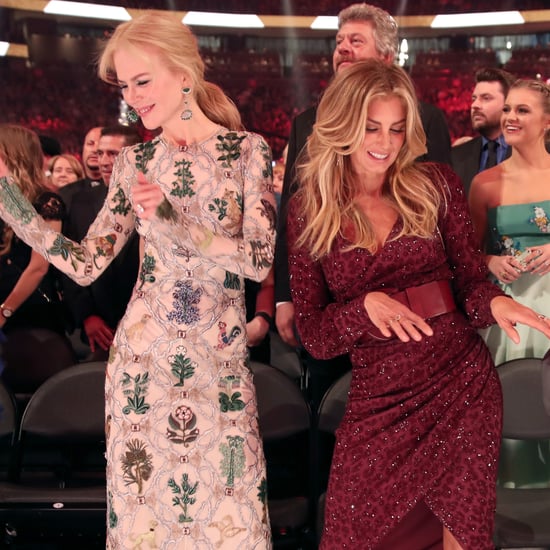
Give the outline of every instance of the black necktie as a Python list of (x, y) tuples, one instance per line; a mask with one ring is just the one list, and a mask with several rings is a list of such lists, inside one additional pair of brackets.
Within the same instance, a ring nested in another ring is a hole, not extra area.
[(487, 153), (488, 151), (487, 159), (485, 165), (483, 169), (487, 169), (492, 167), (497, 164), (497, 148), (499, 144), (496, 140), (491, 140), (487, 142)]

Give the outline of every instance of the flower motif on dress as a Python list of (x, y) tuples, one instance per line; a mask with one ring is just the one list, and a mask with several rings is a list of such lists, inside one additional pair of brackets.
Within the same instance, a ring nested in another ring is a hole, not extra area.
[(69, 260), (75, 272), (77, 271), (78, 267), (77, 262), (81, 263), (85, 263), (85, 258), (84, 249), (70, 241), (61, 234), (56, 237), (56, 238), (52, 246), (47, 252), (52, 256), (59, 255), (65, 260)]
[(227, 477), (226, 483), (228, 487), (234, 487), (235, 478), (243, 477), (245, 463), (244, 442), (244, 438), (240, 436), (227, 436), (227, 443), (220, 443), (220, 450), (223, 456), (222, 461), (220, 466), (221, 470), (221, 474)]
[(144, 174), (148, 173), (147, 172), (147, 164), (154, 156), (155, 151), (158, 140), (154, 140), (147, 142), (138, 144), (133, 150), (136, 154), (135, 161), (136, 159), (136, 169)]
[(192, 197), (195, 193), (192, 188), (192, 186), (195, 182), (194, 176), (190, 170), (192, 163), (189, 161), (184, 160), (175, 162), (177, 169), (174, 175), (178, 178), (172, 183), (173, 187), (170, 193), (171, 195), (179, 197)]
[(550, 220), (548, 215), (542, 207), (538, 206), (533, 206), (534, 213), (534, 217), (529, 220), (531, 224), (536, 224), (540, 231), (544, 233), (550, 233)]
[(258, 488), (258, 499), (263, 505), (263, 510), (262, 523), (267, 523), (267, 514), (268, 492), (267, 481), (265, 477), (263, 477)]
[(148, 453), (146, 443), (137, 439), (132, 439), (126, 443), (127, 450), (121, 459), (123, 474), (123, 478), (127, 486), (135, 484), (137, 485), (138, 494), (142, 494), (143, 490), (143, 482), (149, 480), (153, 470), (152, 454)]
[(184, 386), (184, 381), (190, 378), (194, 375), (197, 364), (187, 357), (186, 356), (186, 348), (182, 346), (177, 348), (178, 353), (174, 355), (169, 356), (168, 360), (170, 364), (172, 373), (179, 381), (173, 386), (178, 387)]
[(118, 522), (118, 517), (114, 509), (112, 496), (112, 492), (110, 490), (108, 493), (108, 517), (109, 529), (113, 529), (117, 526)]
[(19, 187), (11, 176), (0, 178), (0, 200), (9, 213), (26, 225), (35, 217), (36, 213), (28, 201), (23, 195)]
[[(133, 412), (136, 414), (144, 414), (149, 410), (150, 405), (144, 401), (147, 393), (149, 381), (149, 372), (139, 373), (134, 377), (124, 371), (122, 381), (123, 393), (127, 398), (127, 405), (122, 410), (123, 414), (127, 415)], [(132, 385), (133, 382), (133, 387), (129, 388), (128, 386)]]
[(125, 216), (127, 215), (131, 208), (130, 203), (125, 194), (123, 190), (119, 187), (113, 197), (111, 201), (114, 205), (110, 209), (113, 214), (121, 214)]
[(265, 141), (261, 141), (260, 147), (262, 154), (263, 159), (265, 163), (264, 168), (262, 172), (263, 177), (267, 179), (272, 179), (273, 175), (273, 171), (272, 152), (270, 148)]
[(141, 290), (145, 283), (148, 282), (152, 283), (156, 280), (153, 274), (156, 267), (156, 259), (152, 256), (144, 253), (144, 257), (142, 262), (140, 271), (139, 275), (140, 283), (138, 290)]
[(198, 487), (198, 481), (193, 484), (189, 483), (189, 475), (185, 472), (182, 476), (181, 486), (177, 484), (174, 478), (170, 478), (168, 481), (168, 485), (171, 489), (174, 496), (172, 501), (174, 506), (178, 506), (182, 509), (182, 513), (180, 514), (178, 519), (180, 523), (189, 522), (193, 521), (193, 519), (189, 514), (188, 507), (196, 503), (195, 495)]
[(168, 418), (169, 426), (167, 429), (166, 436), (172, 443), (181, 444), (187, 447), (189, 443), (195, 441), (201, 432), (196, 426), (196, 416), (190, 407), (185, 406), (181, 406), (177, 407), (173, 414), (170, 414)]
[(239, 290), (240, 290), (241, 286), (241, 281), (239, 275), (226, 271), (224, 282), (224, 287), (228, 289)]
[(203, 291), (201, 288), (193, 289), (190, 282), (186, 281), (177, 281), (175, 285), (176, 289), (173, 293), (173, 304), (174, 310), (168, 314), (168, 320), (176, 322), (180, 324), (196, 324), (199, 320), (199, 308), (196, 306), (199, 304)]
[(519, 242), (515, 242), (513, 238), (506, 235), (503, 235), (500, 240), (501, 255), (514, 256), (518, 256), (521, 252), (521, 247)]
[(224, 153), (217, 160), (222, 162), (222, 166), (225, 168), (232, 168), (232, 162), (239, 159), (241, 154), (241, 142), (245, 139), (246, 135), (240, 135), (235, 132), (230, 132), (225, 135), (218, 135), (217, 138), (219, 142), (215, 145), (217, 150)]

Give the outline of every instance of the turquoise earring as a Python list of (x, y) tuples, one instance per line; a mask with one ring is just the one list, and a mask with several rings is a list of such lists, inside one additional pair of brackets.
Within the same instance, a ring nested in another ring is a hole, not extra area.
[(192, 111), (189, 107), (189, 99), (188, 99), (190, 92), (191, 94), (191, 89), (188, 87), (184, 87), (181, 91), (184, 97), (184, 109), (181, 114), (181, 119), (184, 120), (189, 120), (191, 119), (193, 115)]
[(137, 113), (134, 109), (130, 109), (127, 113), (127, 119), (130, 123), (134, 124), (135, 123), (139, 120), (139, 117)]

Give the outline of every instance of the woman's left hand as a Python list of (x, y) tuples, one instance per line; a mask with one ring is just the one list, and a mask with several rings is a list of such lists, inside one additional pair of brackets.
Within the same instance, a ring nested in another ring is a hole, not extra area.
[(138, 183), (131, 186), (130, 195), (133, 208), (136, 214), (140, 219), (149, 220), (156, 215), (158, 206), (164, 201), (165, 197), (159, 185), (147, 181), (144, 174), (140, 172), (138, 174)]
[(550, 272), (550, 244), (543, 245), (532, 247), (528, 247), (531, 253), (527, 263), (527, 269), (532, 273), (540, 275), (544, 275)]
[(535, 311), (519, 303), (507, 296), (497, 296), (491, 300), (490, 305), (492, 314), (497, 323), (514, 343), (518, 344), (520, 340), (519, 334), (514, 327), (519, 323), (523, 324), (540, 331), (550, 339), (550, 319), (543, 314)]

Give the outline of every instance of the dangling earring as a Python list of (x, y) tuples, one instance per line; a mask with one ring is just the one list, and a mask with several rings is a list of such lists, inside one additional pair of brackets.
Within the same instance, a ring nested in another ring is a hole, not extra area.
[(181, 91), (184, 97), (184, 109), (180, 115), (182, 120), (189, 120), (191, 119), (193, 115), (192, 111), (189, 107), (189, 96), (192, 90), (188, 87), (184, 87)]
[(130, 123), (134, 124), (135, 123), (139, 120), (139, 117), (137, 113), (134, 109), (130, 109), (127, 113), (127, 119)]

